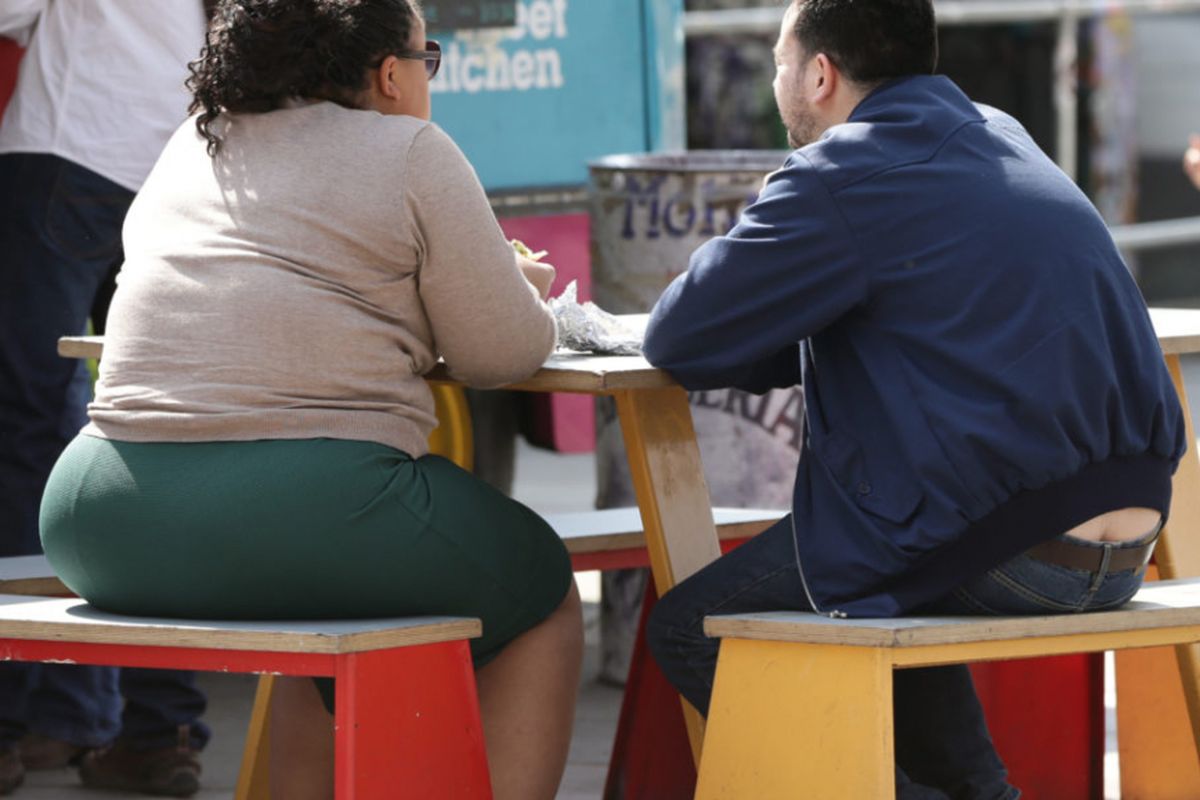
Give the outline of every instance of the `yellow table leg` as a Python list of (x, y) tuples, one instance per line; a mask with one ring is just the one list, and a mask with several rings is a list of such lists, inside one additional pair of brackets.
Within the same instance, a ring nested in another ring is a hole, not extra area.
[(651, 566), (657, 588), (661, 594), (719, 557), (720, 548), (712, 516), (710, 499), (685, 391), (678, 388), (618, 392), (615, 398), (634, 487), (644, 527)]
[[(712, 517), (711, 504), (686, 394), (681, 388), (616, 392), (615, 398), (632, 479), (643, 523), (652, 573), (660, 595), (720, 556), (720, 547)], [(704, 720), (690, 704), (681, 700), (694, 759), (698, 765), (704, 734)]]
[(791, 800), (802, 797), (830, 800), (891, 800), (895, 792), (892, 699), (892, 667), (882, 650), (858, 647), (811, 645), (725, 638), (722, 642), (698, 785), (696, 800)]
[[(1122, 795), (1123, 799), (1192, 800), (1200, 795), (1200, 647), (1191, 645), (1172, 648), (1117, 653), (1116, 676)], [(1179, 355), (1168, 355), (1166, 363), (1184, 411), (1188, 449), (1174, 477), (1171, 517), (1155, 552), (1157, 576), (1166, 579), (1200, 576), (1200, 464)]]
[(269, 731), (270, 705), (275, 677), (268, 675), (263, 675), (259, 677), (250, 720), (247, 727), (247, 740), (243, 750), (243, 756), (235, 792), (235, 800), (270, 800), (269, 777)]

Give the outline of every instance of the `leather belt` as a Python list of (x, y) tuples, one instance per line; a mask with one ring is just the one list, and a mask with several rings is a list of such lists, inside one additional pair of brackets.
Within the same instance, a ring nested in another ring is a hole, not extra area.
[(1108, 572), (1138, 569), (1148, 565), (1160, 532), (1156, 531), (1151, 539), (1135, 547), (1104, 547), (1105, 544), (1115, 545), (1120, 543), (1107, 543), (1099, 542), (1091, 546), (1060, 539), (1052, 539), (1039, 544), (1028, 550), (1026, 554), (1038, 560), (1070, 568), (1097, 573), (1102, 567), (1106, 549), (1111, 553), (1108, 564)]

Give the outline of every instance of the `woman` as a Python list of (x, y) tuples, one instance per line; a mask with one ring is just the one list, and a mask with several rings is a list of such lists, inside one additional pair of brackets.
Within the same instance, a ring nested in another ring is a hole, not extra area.
[[(485, 634), (471, 643), (496, 798), (552, 798), (565, 762), (582, 647), (579, 602), (563, 545), (542, 519), (426, 449), (435, 416), (423, 375), (443, 356), (452, 374), (476, 387), (520, 380), (535, 371), (555, 345), (554, 320), (544, 302), (554, 270), (515, 256), (496, 223), (478, 179), (452, 140), (430, 122), (429, 83), (441, 56), (410, 0), (222, 0), (190, 82), (196, 116), (175, 133), (131, 209), (124, 229), (126, 260), (108, 321), (106, 351), (88, 425), (56, 465), (42, 506), (42, 538), (48, 558), (68, 586), (99, 608), (127, 614), (235, 618), (365, 617), (436, 613), (481, 616)], [(332, 792), (332, 720), (311, 680), (294, 678), (279, 685), (272, 739), (272, 786), (280, 798), (329, 797)]]

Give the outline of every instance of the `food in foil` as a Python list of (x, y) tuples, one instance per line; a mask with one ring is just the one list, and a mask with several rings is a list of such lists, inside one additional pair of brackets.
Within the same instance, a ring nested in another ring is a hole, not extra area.
[(558, 329), (558, 347), (578, 351), (612, 355), (640, 355), (642, 340), (639, 334), (630, 330), (615, 316), (601, 309), (590, 301), (580, 304), (577, 299), (577, 281), (571, 281), (560, 295), (547, 301), (556, 318)]

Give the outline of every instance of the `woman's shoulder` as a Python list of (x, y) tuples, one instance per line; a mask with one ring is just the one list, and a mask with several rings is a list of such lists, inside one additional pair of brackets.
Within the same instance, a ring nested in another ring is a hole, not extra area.
[(398, 115), (385, 115), (373, 110), (348, 108), (329, 101), (312, 101), (296, 100), (281, 108), (266, 112), (235, 114), (222, 114), (232, 129), (241, 128), (249, 138), (270, 138), (284, 132), (293, 139), (325, 140), (330, 143), (348, 147), (368, 144), (374, 147), (385, 146), (391, 149), (409, 147), (425, 129), (437, 127), (431, 122), (413, 117)]
[(349, 108), (329, 101), (319, 101), (309, 103), (295, 104), (271, 114), (280, 114), (279, 123), (292, 126), (304, 126), (311, 125), (316, 128), (327, 128), (334, 133), (347, 136), (383, 137), (400, 140), (413, 139), (433, 123), (413, 117), (400, 115), (386, 115), (373, 110)]

